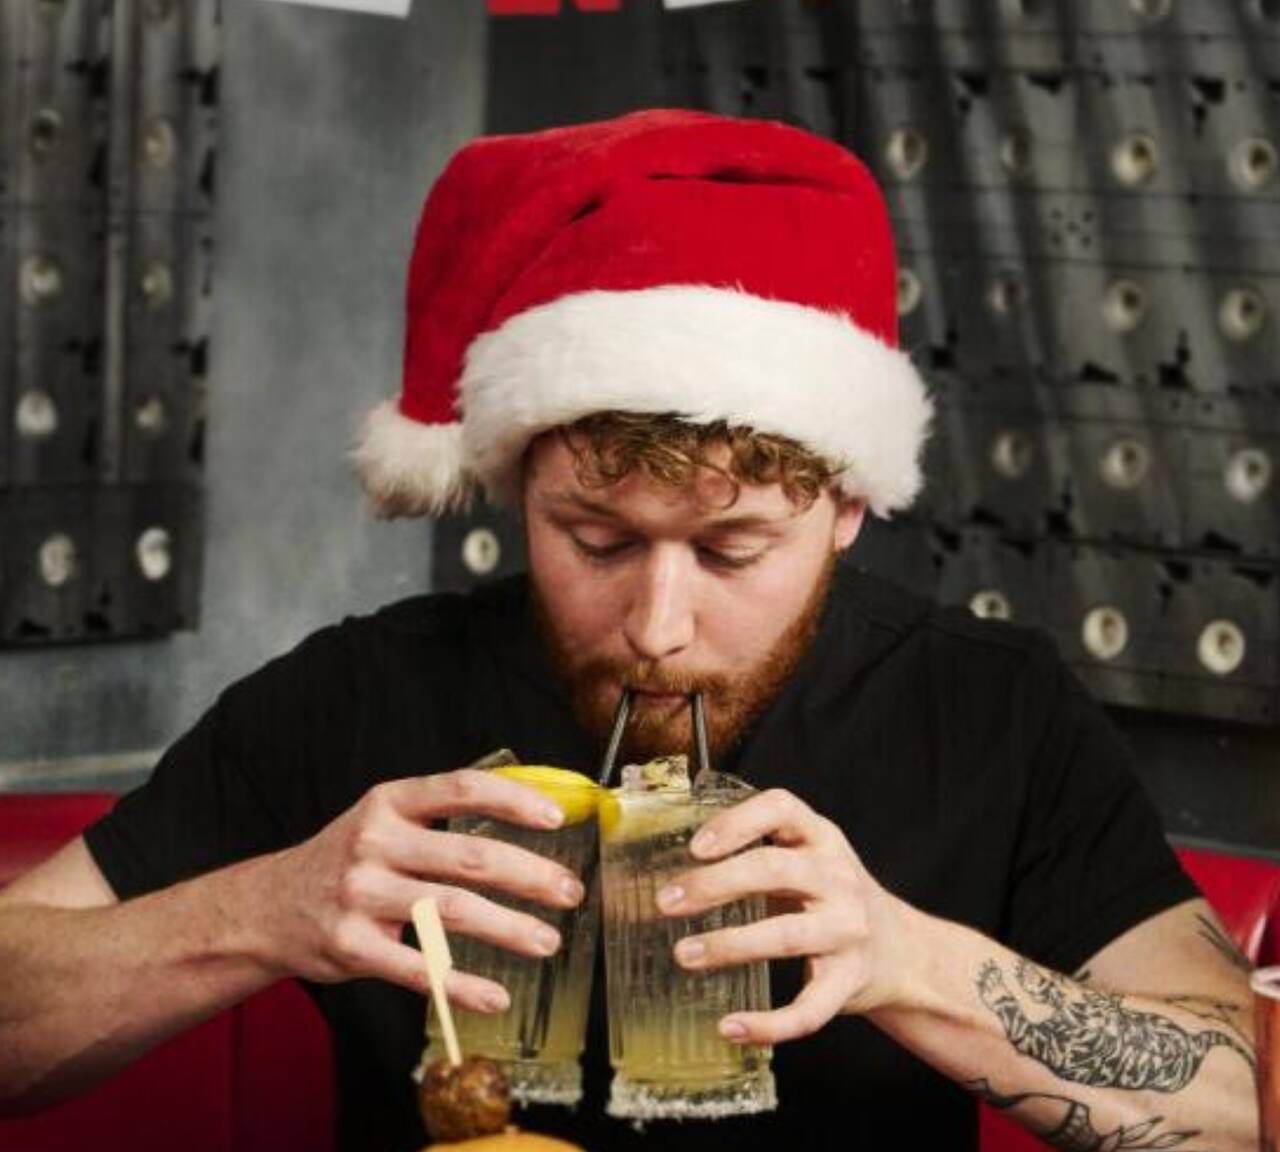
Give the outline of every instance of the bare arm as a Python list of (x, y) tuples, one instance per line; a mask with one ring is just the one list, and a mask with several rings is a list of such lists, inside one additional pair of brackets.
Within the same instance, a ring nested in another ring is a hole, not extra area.
[[(734, 1014), (721, 1022), (722, 1034), (741, 1042), (774, 1045), (812, 1033), (840, 1013), (864, 1015), (904, 1047), (1056, 1145), (1076, 1152), (1147, 1148), (1256, 1152), (1255, 1051), (1245, 964), (1203, 900), (1190, 900), (1129, 930), (1089, 960), (1087, 981), (1044, 969), (968, 927), (925, 914), (888, 893), (869, 875), (840, 830), (787, 792), (765, 792), (711, 819), (690, 846), (696, 860), (715, 861), (679, 877), (657, 900), (670, 915), (692, 915), (753, 893), (770, 896), (778, 913), (750, 926), (722, 930), (677, 945), (676, 957), (689, 968), (717, 968), (759, 959), (804, 956), (809, 978), (795, 1002), (766, 1013)], [(748, 848), (767, 836), (773, 843)]]
[[(525, 955), (547, 955), (560, 945), (554, 928), (474, 893), (473, 887), (493, 888), (562, 909), (581, 901), (581, 883), (558, 865), (508, 844), (430, 829), (434, 819), (463, 812), (484, 813), (532, 827), (554, 827), (560, 812), (535, 790), (482, 772), (462, 771), (380, 785), (311, 839), (287, 850), (255, 858), (132, 900), (118, 902), (80, 840), (0, 893), (0, 1113), (30, 1111), (72, 1094), (114, 1072), (150, 1047), (287, 975), (326, 983), (373, 976), (426, 992), (425, 972), (419, 953), (399, 940), (415, 899), (434, 894), (448, 930), (479, 937)], [(501, 1011), (509, 1001), (501, 986), (465, 972), (450, 973), (449, 996), (477, 1011)]]
[(1253, 1152), (1258, 1137), (1253, 1084), (1256, 1063), (1245, 964), (1203, 901), (1195, 900), (1168, 911), (1131, 930), (1094, 957), (1076, 979), (1041, 968), (974, 932), (938, 922), (921, 926), (934, 960), (925, 993), (870, 1015), (891, 1036), (1056, 1147), (1072, 1150), (1148, 1148)]
[(0, 1110), (8, 1112), (36, 1109), (88, 1086), (156, 1044), (258, 990), (281, 974), (270, 962), (265, 937), (252, 918), (244, 915), (259, 866), (252, 861), (126, 903), (118, 903), (80, 839), (0, 894)]

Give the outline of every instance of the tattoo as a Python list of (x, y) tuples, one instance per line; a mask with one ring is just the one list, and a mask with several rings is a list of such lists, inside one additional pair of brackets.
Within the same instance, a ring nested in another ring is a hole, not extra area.
[(1246, 973), (1251, 973), (1253, 968), (1248, 959), (1234, 942), (1214, 920), (1202, 914), (1197, 914), (1196, 918), (1199, 925), (1199, 936), (1205, 940), (1234, 967)]
[(1241, 1018), (1249, 1013), (1248, 1008), (1232, 1002), (1219, 1000), (1212, 997), (1185, 994), (1174, 996), (1161, 996), (1160, 999), (1204, 1020), (1221, 1024), (1239, 1039), (1248, 1052), (1246, 1058), (1251, 1066), (1256, 1067), (1256, 1054), (1252, 1051), (1253, 1041), (1241, 1023)]
[[(999, 1020), (1013, 1046), (1067, 1081), (1101, 1088), (1114, 1087), (1170, 1093), (1180, 1091), (1194, 1078), (1208, 1053), (1216, 1047), (1230, 1048), (1252, 1065), (1252, 1053), (1229, 1033), (1214, 1029), (1192, 1034), (1164, 1015), (1124, 1007), (1121, 995), (1082, 987), (1019, 958), (1015, 963), (1016, 991), (1009, 988), (999, 966), (991, 959), (982, 965), (977, 983), (980, 998)], [(1050, 1011), (1048, 1018), (1032, 1019), (1019, 996), (1030, 1001), (1033, 1013), (1047, 1007)]]
[(1137, 1124), (1121, 1126), (1105, 1134), (1094, 1127), (1090, 1107), (1068, 1097), (1046, 1093), (1001, 1094), (992, 1089), (985, 1077), (963, 1084), (997, 1110), (1008, 1111), (1030, 1100), (1063, 1106), (1060, 1118), (1051, 1123), (1020, 1121), (1048, 1143), (1067, 1152), (1115, 1152), (1133, 1149), (1169, 1149), (1182, 1147), (1186, 1142), (1202, 1135), (1198, 1129), (1179, 1130), (1168, 1128), (1160, 1130), (1165, 1117), (1157, 1116)]

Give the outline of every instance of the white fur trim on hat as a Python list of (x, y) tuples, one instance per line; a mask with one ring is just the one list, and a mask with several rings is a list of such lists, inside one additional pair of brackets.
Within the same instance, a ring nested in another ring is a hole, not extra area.
[(519, 462), (528, 443), (541, 432), (595, 412), (613, 410), (676, 414), (699, 425), (718, 421), (791, 438), (843, 470), (837, 483), (844, 494), (864, 500), (881, 517), (909, 506), (921, 487), (920, 457), (932, 417), (932, 403), (910, 357), (858, 327), (845, 315), (723, 288), (675, 285), (632, 291), (591, 291), (569, 295), (515, 315), (470, 344), (460, 385), (462, 461), (494, 496), (515, 497)]
[(464, 459), (462, 430), (460, 424), (427, 425), (401, 414), (397, 401), (388, 399), (373, 409), (366, 418), (351, 457), (362, 482), (378, 514), (385, 517), (435, 515), (466, 505), (473, 487)]

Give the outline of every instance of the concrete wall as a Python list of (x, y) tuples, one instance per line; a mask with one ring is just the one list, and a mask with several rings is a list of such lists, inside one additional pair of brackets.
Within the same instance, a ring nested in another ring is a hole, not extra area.
[(200, 629), (157, 642), (0, 653), (0, 789), (127, 784), (148, 768), (154, 753), (192, 724), (223, 687), (328, 621), (425, 588), (430, 577), (430, 529), (423, 522), (379, 524), (368, 514), (343, 458), (361, 413), (398, 387), (404, 268), (422, 195), (454, 149), (483, 130), (486, 38), (484, 5), (473, 0), (419, 1), (408, 21), (327, 11), (259, 0), (223, 0), (222, 106), (216, 215), (216, 274), (206, 474), (207, 518)]

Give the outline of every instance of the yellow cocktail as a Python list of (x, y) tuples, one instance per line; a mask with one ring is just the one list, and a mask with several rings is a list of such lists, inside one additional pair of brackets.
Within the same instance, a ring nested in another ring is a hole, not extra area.
[[(507, 1011), (493, 1015), (455, 1010), (455, 1021), (462, 1051), (501, 1062), (511, 1083), (513, 1098), (522, 1103), (576, 1104), (582, 1096), (580, 1058), (583, 1049), (599, 920), (599, 879), (578, 909), (563, 911), (502, 895), (500, 902), (546, 921), (560, 932), (563, 946), (554, 956), (544, 959), (524, 957), (471, 937), (452, 936), (451, 947), (455, 968), (495, 980), (506, 988), (512, 1001)], [(565, 814), (565, 825), (554, 831), (531, 830), (488, 818), (464, 817), (449, 821), (450, 831), (502, 840), (555, 860), (580, 876), (599, 874), (594, 862), (597, 854), (596, 785), (586, 777), (560, 769), (524, 766), (493, 769), (537, 788), (558, 802)], [(444, 1045), (434, 1015), (428, 1025), (429, 1059), (443, 1053)]]
[(729, 1043), (718, 1034), (718, 1023), (727, 1013), (769, 1010), (768, 964), (759, 963), (699, 974), (685, 970), (674, 961), (673, 946), (684, 937), (749, 923), (765, 915), (763, 898), (743, 900), (694, 918), (667, 918), (656, 909), (655, 895), (671, 878), (695, 866), (686, 846), (697, 828), (716, 811), (744, 798), (745, 786), (692, 792), (686, 787), (640, 791), (614, 790), (602, 803), (600, 813), (605, 953), (611, 1060), (615, 1072), (607, 1111), (624, 1118), (711, 1117), (753, 1113), (777, 1107), (770, 1048)]

